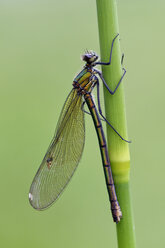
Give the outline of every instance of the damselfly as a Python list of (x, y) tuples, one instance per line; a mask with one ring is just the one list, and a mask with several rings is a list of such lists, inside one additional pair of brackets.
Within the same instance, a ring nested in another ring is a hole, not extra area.
[[(73, 82), (73, 87), (64, 104), (57, 126), (55, 134), (43, 160), (35, 176), (30, 189), (29, 198), (31, 205), (38, 210), (42, 210), (48, 207), (55, 202), (55, 201), (60, 195), (70, 180), (76, 169), (80, 160), (83, 151), (85, 134), (84, 117), (85, 111), (83, 107), (86, 102), (94, 123), (98, 138), (105, 176), (106, 183), (110, 201), (111, 203), (111, 209), (114, 222), (119, 222), (122, 216), (122, 213), (117, 198), (113, 179), (111, 169), (109, 156), (108, 154), (106, 141), (103, 130), (100, 116), (108, 123), (115, 132), (119, 135), (122, 140), (126, 141), (107, 120), (102, 113), (100, 101), (99, 84), (98, 75), (111, 95), (115, 93), (121, 82), (126, 72), (123, 68), (123, 74), (114, 91), (109, 88), (104, 79), (101, 72), (94, 67), (97, 65), (110, 65), (111, 61), (114, 42), (119, 34), (112, 41), (109, 60), (107, 63), (103, 62), (95, 62), (99, 59), (97, 55), (94, 51), (87, 52), (81, 57), (86, 63), (83, 69), (75, 78)], [(91, 93), (95, 86), (97, 87), (98, 113)]]

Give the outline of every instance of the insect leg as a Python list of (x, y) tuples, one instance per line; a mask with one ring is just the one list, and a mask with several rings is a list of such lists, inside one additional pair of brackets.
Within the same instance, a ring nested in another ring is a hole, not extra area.
[(99, 112), (102, 117), (108, 124), (116, 133), (122, 140), (128, 143), (131, 143), (131, 141), (129, 141), (123, 138), (114, 127), (110, 124), (108, 120), (103, 116), (100, 102), (100, 93), (99, 86), (99, 82), (97, 79), (97, 94), (98, 108)]
[(95, 69), (95, 72), (98, 74), (102, 81), (105, 86), (111, 95), (115, 95), (114, 94), (118, 88), (124, 77), (126, 72), (126, 71), (123, 67), (123, 71), (124, 71), (122, 76), (117, 85), (114, 91), (111, 90), (107, 84), (101, 72)]
[(119, 35), (118, 33), (113, 40), (111, 46), (110, 55), (109, 62), (96, 62), (95, 65), (110, 65), (111, 63), (112, 53), (113, 47), (115, 40)]
[(84, 100), (81, 106), (81, 110), (85, 113), (89, 115), (92, 115), (84, 109), (84, 106), (86, 102)]
[[(91, 116), (91, 113), (90, 113), (84, 109), (84, 106), (86, 102), (84, 101), (82, 104), (81, 109), (83, 112)], [(106, 121), (104, 119), (100, 118), (101, 121)]]
[(122, 53), (121, 62), (121, 66), (123, 63), (124, 57), (124, 53)]

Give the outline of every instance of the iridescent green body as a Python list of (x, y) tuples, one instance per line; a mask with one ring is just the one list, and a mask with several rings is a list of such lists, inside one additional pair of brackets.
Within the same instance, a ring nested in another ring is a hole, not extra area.
[(87, 67), (80, 72), (74, 80), (73, 86), (77, 91), (78, 94), (82, 94), (88, 107), (93, 120), (97, 135), (101, 154), (103, 166), (105, 177), (110, 203), (111, 201), (111, 209), (113, 218), (115, 222), (119, 222), (122, 215), (119, 204), (117, 200), (113, 178), (110, 163), (105, 136), (104, 133), (101, 121), (94, 102), (92, 95), (91, 96), (92, 87), (94, 87), (98, 79), (95, 75), (95, 70), (89, 67)]

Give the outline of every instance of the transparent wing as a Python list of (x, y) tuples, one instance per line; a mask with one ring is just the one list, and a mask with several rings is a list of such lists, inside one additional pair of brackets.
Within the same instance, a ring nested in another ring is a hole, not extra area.
[(30, 188), (29, 196), (29, 200), (32, 206), (36, 209), (41, 210), (51, 205), (59, 196), (63, 190), (70, 180), (80, 160), (83, 151), (85, 135), (84, 118), (84, 113), (81, 109), (82, 103), (82, 97), (77, 94), (76, 90), (73, 89), (70, 93), (63, 107), (57, 126), (56, 131), (51, 143), (45, 156), (37, 172)]

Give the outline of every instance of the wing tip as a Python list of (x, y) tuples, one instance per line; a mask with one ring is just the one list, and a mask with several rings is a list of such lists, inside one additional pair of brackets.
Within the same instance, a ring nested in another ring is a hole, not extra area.
[(29, 201), (32, 207), (37, 210), (41, 210), (39, 207), (34, 204), (34, 197), (32, 193), (30, 191), (29, 193)]
[(42, 211), (48, 208), (49, 206), (44, 207), (46, 206), (43, 207), (38, 205), (40, 204), (36, 204), (35, 200), (34, 202), (34, 197), (32, 193), (30, 191), (29, 194), (29, 198), (28, 196), (30, 204), (34, 209), (38, 211)]

